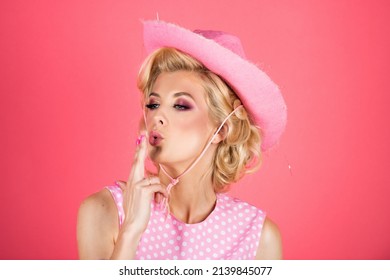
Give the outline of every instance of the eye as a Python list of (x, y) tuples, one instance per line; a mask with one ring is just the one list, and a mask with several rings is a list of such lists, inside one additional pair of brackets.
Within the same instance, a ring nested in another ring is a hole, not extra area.
[(177, 104), (176, 103), (173, 107), (178, 110), (186, 110), (190, 109), (190, 107), (186, 105)]
[(150, 103), (145, 105), (146, 107), (147, 108), (151, 110), (157, 109), (158, 108), (160, 104), (154, 103)]

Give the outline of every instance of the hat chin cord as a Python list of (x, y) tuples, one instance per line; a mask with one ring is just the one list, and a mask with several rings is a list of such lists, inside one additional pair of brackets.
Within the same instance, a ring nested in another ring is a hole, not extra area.
[[(159, 166), (160, 168), (166, 176), (170, 179), (170, 182), (166, 188), (168, 194), (168, 198), (164, 197), (162, 201), (163, 207), (163, 211), (167, 211), (166, 212), (167, 217), (170, 211), (169, 207), (169, 203), (170, 193), (172, 188), (179, 183), (180, 178), (182, 177), (190, 171), (200, 160), (204, 155), (210, 146), (213, 141), (220, 131), (226, 122), (239, 108), (243, 107), (243, 105), (239, 105), (226, 117), (211, 138), (200, 154), (192, 164), (181, 174), (175, 178), (174, 178), (168, 174), (168, 173), (160, 163)], [(146, 124), (146, 119), (145, 110), (144, 113), (145, 127), (147, 127)]]

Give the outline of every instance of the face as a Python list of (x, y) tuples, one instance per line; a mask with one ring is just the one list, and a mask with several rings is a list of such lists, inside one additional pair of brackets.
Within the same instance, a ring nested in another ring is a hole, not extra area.
[(149, 95), (146, 99), (146, 106), (145, 111), (147, 128), (149, 135), (149, 156), (155, 163), (181, 165), (187, 168), (201, 152), (212, 136), (216, 128), (209, 117), (209, 110), (205, 98), (205, 92), (202, 86), (200, 77), (194, 73), (186, 71), (178, 71), (169, 73), (164, 72), (159, 75)]

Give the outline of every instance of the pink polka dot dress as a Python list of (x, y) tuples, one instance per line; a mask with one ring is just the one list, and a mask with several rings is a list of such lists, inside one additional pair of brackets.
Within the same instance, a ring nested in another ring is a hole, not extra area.
[[(218, 260), (231, 259), (235, 260), (242, 259), (254, 259), (259, 243), (261, 233), (266, 214), (258, 208), (247, 203), (223, 194), (217, 194), (217, 200), (215, 208), (205, 220), (199, 223), (193, 224), (187, 224), (177, 219), (171, 214), (166, 215), (154, 201), (151, 204), (151, 216), (147, 228), (142, 236), (136, 252), (136, 259), (143, 260), (147, 260), (152, 259), (156, 260), (167, 259), (171, 260), (184, 259)], [(108, 186), (107, 188), (111, 193), (118, 208), (119, 225), (122, 225), (124, 219), (122, 189), (117, 186)]]

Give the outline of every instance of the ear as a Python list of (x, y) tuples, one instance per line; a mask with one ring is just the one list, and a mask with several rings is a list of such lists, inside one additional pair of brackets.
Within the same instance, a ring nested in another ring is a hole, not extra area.
[(227, 137), (228, 129), (228, 125), (225, 123), (220, 130), (212, 142), (214, 144), (218, 144), (222, 141)]

